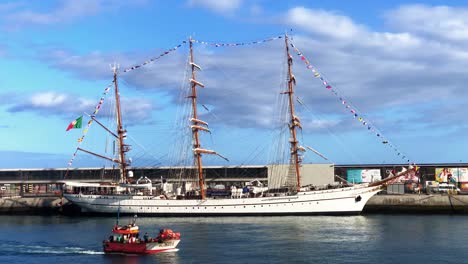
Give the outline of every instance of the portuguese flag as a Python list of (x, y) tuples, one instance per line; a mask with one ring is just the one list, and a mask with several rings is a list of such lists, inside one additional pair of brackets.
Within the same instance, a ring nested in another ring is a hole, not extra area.
[(66, 131), (69, 131), (70, 129), (77, 128), (81, 128), (82, 126), (82, 117), (84, 116), (81, 116), (79, 117), (70, 123), (67, 128)]

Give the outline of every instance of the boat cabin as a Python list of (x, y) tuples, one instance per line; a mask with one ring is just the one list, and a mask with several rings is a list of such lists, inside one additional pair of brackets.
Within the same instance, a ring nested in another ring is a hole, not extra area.
[(123, 226), (121, 226), (115, 225), (113, 229), (112, 230), (112, 234), (109, 238), (110, 243), (111, 242), (130, 243), (139, 243), (141, 242), (139, 236), (139, 227), (138, 227), (134, 223)]

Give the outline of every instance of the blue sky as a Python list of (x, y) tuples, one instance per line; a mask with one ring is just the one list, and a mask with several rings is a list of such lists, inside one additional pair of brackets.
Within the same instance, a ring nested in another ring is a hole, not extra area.
[[(297, 78), (296, 94), (303, 105), (296, 103), (303, 127), (300, 137), (301, 145), (313, 147), (335, 163), (394, 163), (467, 162), (468, 136), (468, 119), (465, 108), (468, 103), (467, 81), (468, 57), (468, 4), (464, 1), (345, 1), (191, 0), (184, 1), (58, 0), (54, 1), (1, 1), (0, 6), (0, 109), (0, 168), (17, 168), (66, 167), (76, 148), (83, 131), (78, 129), (65, 132), (68, 123), (79, 116), (92, 113), (105, 88), (113, 80), (109, 64), (118, 63), (122, 70), (142, 63), (181, 43), (190, 36), (197, 40), (212, 43), (248, 43), (289, 33), (294, 44), (333, 88), (337, 95), (329, 91), (292, 50), (295, 61), (294, 72)], [(281, 144), (273, 140), (279, 136), (278, 105), (279, 92), (285, 88), (285, 66), (284, 41), (279, 39), (255, 45), (223, 47), (195, 43), (195, 60), (203, 69), (196, 77), (207, 87), (199, 91), (199, 102), (201, 118), (209, 122), (212, 134), (202, 136), (202, 146), (217, 151), (230, 159), (228, 163), (214, 157), (206, 157), (205, 165), (241, 165), (270, 163)], [(187, 86), (186, 66), (189, 45), (182, 45), (179, 49), (139, 69), (121, 74), (119, 79), (124, 111), (123, 115), (133, 149), (129, 154), (136, 166), (175, 165), (191, 145), (187, 138), (188, 120), (184, 119), (182, 92)], [(81, 147), (100, 153), (111, 153), (112, 142), (98, 125), (92, 124)], [(72, 167), (109, 166), (109, 164), (79, 152)], [(112, 123), (110, 111), (112, 94), (108, 94), (97, 119)], [(304, 163), (325, 162), (311, 152), (305, 154)], [(355, 118), (349, 109), (356, 111), (362, 119)]]

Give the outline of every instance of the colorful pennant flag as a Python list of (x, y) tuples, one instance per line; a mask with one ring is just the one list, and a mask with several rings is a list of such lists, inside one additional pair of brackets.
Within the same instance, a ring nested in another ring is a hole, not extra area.
[(68, 131), (74, 128), (81, 128), (82, 126), (82, 120), (83, 116), (81, 116), (79, 117), (70, 123), (67, 128), (66, 131)]

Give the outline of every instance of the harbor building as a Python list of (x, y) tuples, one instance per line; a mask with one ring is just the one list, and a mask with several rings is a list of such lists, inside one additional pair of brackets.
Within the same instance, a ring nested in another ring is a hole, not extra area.
[[(119, 171), (115, 169), (95, 168), (82, 168), (76, 169), (57, 168), (53, 169), (0, 169), (0, 196), (36, 196), (59, 195), (64, 181), (96, 182), (111, 182), (119, 179)], [(399, 171), (406, 164), (364, 164), (360, 165), (350, 164), (346, 165), (320, 164), (302, 164), (302, 185), (309, 185), (322, 186), (339, 182), (343, 183), (347, 181), (353, 183), (368, 182), (386, 178), (393, 171)], [(208, 166), (203, 169), (208, 187), (218, 185), (233, 186), (242, 186), (247, 182), (255, 180), (267, 184), (272, 181), (273, 174), (278, 172), (283, 173), (288, 173), (288, 165), (281, 166), (261, 165), (251, 165), (247, 166)], [(468, 191), (468, 163), (440, 163), (436, 164), (419, 164), (418, 184), (425, 188), (427, 184), (438, 180), (438, 171), (450, 170), (452, 182), (446, 182), (458, 188), (461, 192)], [(142, 167), (131, 169), (134, 179), (145, 177), (149, 178), (153, 183), (164, 182), (171, 183), (181, 181), (198, 181), (194, 178), (184, 178), (185, 174), (177, 173), (182, 169), (171, 167)], [(407, 186), (403, 186), (404, 191), (396, 191), (402, 193), (412, 190)], [(371, 176), (367, 178), (366, 173)]]

